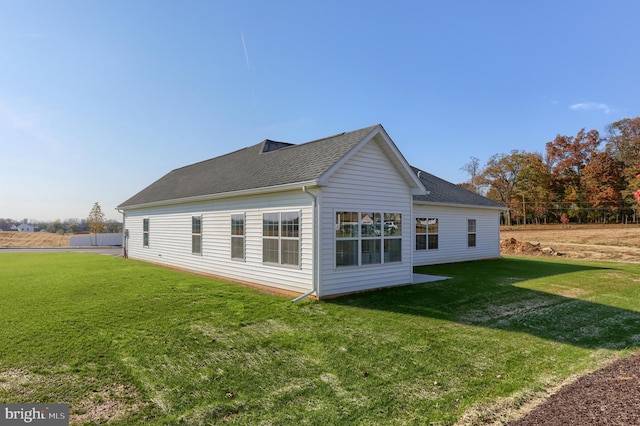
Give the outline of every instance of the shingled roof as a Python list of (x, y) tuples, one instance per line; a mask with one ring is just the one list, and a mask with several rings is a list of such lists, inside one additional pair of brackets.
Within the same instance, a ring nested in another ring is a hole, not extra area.
[[(224, 155), (173, 170), (118, 206), (122, 208), (189, 199), (250, 190), (257, 190), (292, 184), (304, 184), (316, 181), (376, 129), (383, 130), (380, 124), (357, 130), (347, 132), (301, 144), (265, 140), (255, 145)], [(478, 206), (497, 208), (504, 207), (498, 203), (439, 178), (415, 167), (410, 167), (429, 192), (425, 195), (414, 195), (414, 201), (418, 202)]]
[(176, 200), (291, 184), (314, 181), (320, 177), (368, 135), (381, 125), (375, 125), (358, 130), (347, 132), (305, 143), (296, 145), (285, 142), (266, 140), (258, 144), (224, 155), (173, 170), (118, 206), (122, 208), (172, 200)]
[(485, 197), (442, 179), (422, 170), (412, 166), (411, 168), (417, 175), (429, 192), (427, 195), (413, 195), (414, 201), (427, 203), (448, 204), (476, 206), (480, 206), (494, 208), (506, 208), (501, 204)]

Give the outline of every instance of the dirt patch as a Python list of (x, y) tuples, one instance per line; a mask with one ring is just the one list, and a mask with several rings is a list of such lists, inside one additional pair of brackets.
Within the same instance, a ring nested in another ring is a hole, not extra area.
[(3, 247), (19, 248), (24, 247), (68, 247), (69, 245), (70, 235), (63, 235), (44, 232), (7, 232), (0, 231), (0, 248)]
[[(133, 413), (139, 412), (145, 405), (139, 392), (133, 386), (117, 383), (113, 383), (97, 388), (92, 388), (78, 399), (64, 400), (70, 407), (70, 424), (99, 424), (124, 418)], [(43, 392), (50, 398), (55, 400), (59, 397), (54, 389), (63, 388), (70, 383), (79, 382), (92, 382), (91, 378), (80, 378), (73, 373), (49, 372), (45, 374), (41, 374), (19, 369), (9, 369), (0, 372), (0, 391), (9, 397), (15, 402), (39, 403)]]
[(512, 426), (557, 425), (625, 425), (640, 424), (640, 412), (637, 408), (637, 403), (640, 398), (640, 353), (629, 358), (618, 361), (589, 375), (580, 378), (564, 387), (524, 417), (511, 423)]
[(554, 226), (531, 226), (516, 228), (503, 228), (500, 233), (502, 254), (542, 256), (551, 254), (542, 252), (543, 249), (549, 248), (564, 257), (573, 259), (596, 260), (636, 263), (640, 262), (640, 226), (632, 224), (630, 225), (600, 225), (563, 227), (558, 225)]

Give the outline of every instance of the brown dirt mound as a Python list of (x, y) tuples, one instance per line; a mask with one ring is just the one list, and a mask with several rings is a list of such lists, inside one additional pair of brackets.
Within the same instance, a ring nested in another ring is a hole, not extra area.
[(541, 243), (535, 244), (519, 241), (514, 238), (508, 238), (501, 241), (500, 246), (500, 250), (502, 254), (527, 255), (554, 256), (562, 255), (550, 247), (541, 247)]

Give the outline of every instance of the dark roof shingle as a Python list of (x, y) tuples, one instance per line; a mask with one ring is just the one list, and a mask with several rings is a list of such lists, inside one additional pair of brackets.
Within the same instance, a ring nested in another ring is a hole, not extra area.
[(488, 207), (503, 208), (505, 207), (501, 204), (485, 197), (442, 179), (422, 170), (412, 166), (411, 168), (417, 175), (429, 192), (427, 195), (414, 195), (414, 201), (422, 202), (451, 204)]
[(267, 140), (255, 145), (224, 155), (173, 170), (119, 205), (120, 208), (158, 202), (211, 195), (311, 181), (318, 178), (360, 142), (379, 124), (358, 130), (347, 132), (305, 143), (295, 145), (290, 143)]

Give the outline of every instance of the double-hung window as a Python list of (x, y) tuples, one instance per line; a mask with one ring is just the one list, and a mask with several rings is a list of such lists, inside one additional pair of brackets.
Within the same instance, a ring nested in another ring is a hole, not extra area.
[(363, 212), (349, 211), (336, 211), (335, 226), (336, 267), (378, 264), (401, 261), (402, 231), (401, 213), (386, 213), (370, 211)]
[(300, 212), (275, 212), (273, 213), (263, 213), (263, 262), (268, 263), (299, 266), (300, 262)]
[(202, 254), (202, 216), (192, 216), (192, 254)]
[(149, 247), (149, 218), (143, 218), (143, 247)]
[(384, 221), (383, 226), (384, 260), (384, 263), (397, 262), (401, 262), (401, 247), (402, 243), (401, 234), (401, 213), (384, 213), (383, 217)]
[(245, 260), (245, 237), (244, 239), (245, 231), (244, 233), (245, 225), (245, 214), (231, 214), (231, 258), (234, 259)]
[(361, 237), (361, 264), (380, 264), (382, 259), (381, 254), (381, 214), (374, 212), (361, 212), (360, 215)]
[(416, 250), (423, 250), (430, 249), (428, 250), (438, 249), (438, 218), (416, 218)]
[(358, 212), (336, 212), (336, 262), (336, 266), (351, 266), (358, 265), (359, 226), (359, 217)]
[(468, 247), (475, 247), (476, 245), (476, 219), (468, 219), (467, 229), (468, 235)]

